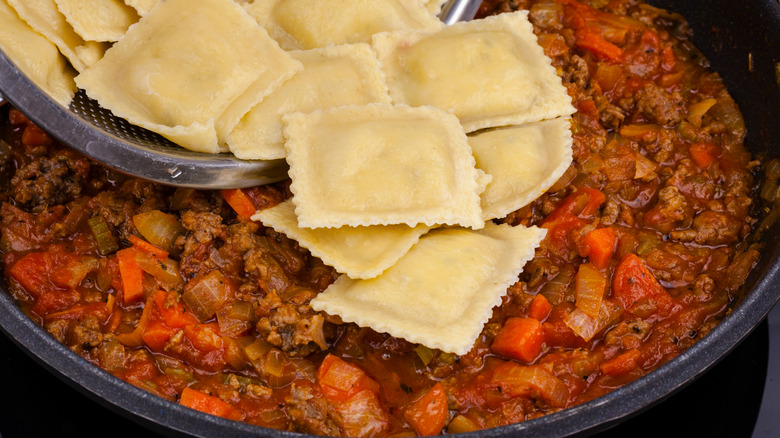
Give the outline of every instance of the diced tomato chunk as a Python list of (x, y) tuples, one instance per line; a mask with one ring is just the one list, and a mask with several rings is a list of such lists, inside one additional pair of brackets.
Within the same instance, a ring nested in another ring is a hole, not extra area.
[(358, 392), (343, 402), (336, 405), (336, 409), (340, 416), (343, 423), (343, 431), (345, 436), (365, 437), (380, 436), (388, 429), (390, 424), (387, 412), (382, 406), (377, 394), (374, 390), (365, 389)]
[(569, 390), (565, 383), (545, 368), (540, 366), (524, 366), (512, 362), (508, 362), (497, 367), (491, 380), (502, 387), (502, 392), (513, 397), (520, 396), (526, 396), (539, 397), (553, 407), (564, 407), (569, 397)]
[(160, 290), (154, 294), (154, 302), (160, 313), (166, 325), (172, 328), (183, 328), (187, 326), (194, 325), (199, 323), (198, 319), (188, 312), (182, 304), (177, 302), (166, 307), (167, 292)]
[(154, 351), (160, 352), (163, 351), (166, 344), (171, 337), (175, 334), (177, 330), (169, 327), (161, 322), (155, 321), (156, 322), (151, 322), (141, 335), (142, 338), (146, 345)]
[(26, 255), (14, 263), (7, 272), (14, 279), (19, 282), (24, 289), (34, 297), (38, 297), (42, 294), (56, 289), (49, 279), (49, 275), (53, 262), (52, 254), (47, 252), (34, 252)]
[(636, 254), (630, 253), (621, 260), (614, 273), (612, 291), (615, 298), (627, 312), (632, 313), (638, 304), (644, 301), (653, 300), (657, 307), (657, 313), (662, 316), (670, 316), (678, 306)]

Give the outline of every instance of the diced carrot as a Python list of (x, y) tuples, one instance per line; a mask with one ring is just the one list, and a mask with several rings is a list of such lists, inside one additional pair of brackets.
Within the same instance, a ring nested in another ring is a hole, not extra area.
[(209, 414), (233, 420), (241, 420), (243, 416), (241, 412), (232, 407), (231, 405), (217, 397), (209, 395), (191, 388), (187, 387), (182, 392), (179, 402), (180, 404), (199, 411)]
[(252, 200), (242, 189), (228, 189), (221, 191), (222, 196), (233, 209), (235, 211), (239, 218), (248, 219), (253, 215), (254, 215), (257, 209)]
[(441, 383), (436, 383), (427, 393), (410, 405), (404, 413), (404, 418), (420, 436), (429, 436), (438, 435), (443, 428), (446, 421), (448, 412), (447, 397)]
[(162, 260), (166, 259), (169, 255), (168, 251), (165, 250), (142, 239), (139, 237), (131, 234), (128, 239), (133, 246), (135, 248), (141, 251), (147, 252), (152, 254), (158, 258)]
[(144, 293), (143, 280), (143, 271), (138, 264), (136, 260), (136, 249), (131, 247), (121, 250), (116, 253), (122, 283), (124, 304), (129, 304), (143, 298)]
[(614, 231), (611, 227), (595, 229), (586, 234), (582, 239), (583, 251), (582, 256), (588, 257), (591, 263), (600, 269), (605, 269), (609, 263), (615, 248), (616, 240), (616, 236)]
[(655, 301), (657, 312), (662, 316), (669, 316), (674, 312), (677, 306), (674, 300), (662, 286), (636, 254), (628, 253), (618, 264), (613, 275), (612, 293), (614, 297), (627, 312), (631, 313), (639, 303), (650, 300)]
[(694, 143), (688, 148), (692, 158), (697, 164), (700, 167), (705, 169), (710, 167), (715, 161), (717, 161), (721, 154), (721, 148), (713, 143)]
[(361, 369), (357, 366), (349, 363), (333, 355), (329, 354), (323, 361), (318, 371), (318, 378), (321, 390), (329, 402), (343, 402), (364, 389), (369, 389), (378, 393), (379, 387), (377, 382), (372, 379)]
[(544, 295), (537, 294), (532, 301), (528, 313), (530, 317), (539, 321), (543, 321), (549, 316), (552, 306)]
[(497, 354), (509, 358), (523, 361), (529, 363), (533, 361), (541, 354), (544, 341), (544, 332), (541, 322), (532, 318), (511, 317), (506, 320), (503, 327), (499, 331), (493, 341), (490, 349)]
[(619, 47), (605, 40), (602, 35), (601, 31), (598, 27), (586, 26), (575, 31), (575, 44), (580, 47), (589, 51), (599, 60), (608, 60), (614, 62), (619, 62), (623, 55), (623, 50)]
[(641, 357), (641, 352), (637, 349), (631, 349), (611, 359), (604, 362), (599, 366), (603, 374), (613, 376), (618, 376), (626, 374), (636, 368)]
[(143, 341), (154, 351), (161, 352), (170, 338), (172, 336), (176, 333), (176, 329), (171, 328), (159, 321), (155, 321), (150, 323), (146, 329), (142, 334)]

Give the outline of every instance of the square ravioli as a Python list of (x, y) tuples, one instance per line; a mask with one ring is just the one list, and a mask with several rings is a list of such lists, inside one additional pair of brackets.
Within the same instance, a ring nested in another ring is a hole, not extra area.
[(309, 114), (293, 113), (284, 116), (287, 157), (294, 201), (300, 226), (309, 228), (398, 224), (414, 226), (420, 223), (460, 225), (477, 229), (484, 226), (479, 202), (479, 175), (464, 131), (454, 116), (432, 107), (413, 108), (404, 105), (371, 104), (363, 106), (347, 106)]
[(286, 82), (247, 113), (226, 139), (229, 149), (238, 157), (244, 159), (276, 159), (285, 157), (282, 115), (291, 112), (307, 112), (352, 104), (389, 103), (390, 99), (382, 71), (374, 53), (366, 43), (325, 47), (327, 48), (289, 52), (292, 57), (302, 63), (304, 69)]
[(333, 267), (339, 272), (353, 278), (369, 279), (379, 275), (391, 266), (411, 248), (430, 227), (425, 225), (410, 227), (406, 225), (379, 225), (373, 226), (309, 229), (299, 227), (291, 199), (270, 208), (259, 211), (251, 218), (295, 240), (326, 264)]
[(301, 65), (280, 48), (256, 22), (234, 0), (167, 0), (161, 2), (128, 31), (125, 37), (111, 48), (100, 61), (77, 77), (77, 84), (104, 107), (132, 123), (158, 133), (182, 146), (196, 151), (213, 153), (221, 151), (221, 141), (239, 121), (242, 116), (265, 96), (301, 69)]
[(87, 2), (80, 0), (55, 0), (59, 10), (82, 38), (88, 41), (117, 42), (122, 38), (130, 26), (138, 21), (139, 16), (135, 9), (127, 5), (121, 0), (94, 0)]
[(437, 30), (444, 25), (418, 0), (256, 0), (246, 6), (247, 11), (263, 25), (285, 50), (313, 49), (333, 45), (349, 43), (370, 42), (372, 35), (381, 32), (404, 29)]
[(522, 124), (569, 115), (575, 112), (566, 89), (539, 45), (525, 10), (466, 22), (460, 22), (436, 32), (405, 31), (376, 34), (372, 43), (385, 70), (393, 103), (402, 103), (414, 106), (431, 105), (453, 113), (459, 118), (467, 132), (490, 127)]
[(125, 4), (132, 7), (137, 11), (139, 15), (143, 16), (150, 12), (152, 8), (158, 4), (160, 0), (124, 0)]
[(0, 0), (0, 47), (8, 58), (26, 75), (55, 101), (67, 108), (76, 92), (76, 86), (73, 80), (74, 73), (55, 45), (28, 25), (5, 0)]
[(493, 177), (481, 195), (483, 216), (485, 220), (505, 217), (509, 213), (528, 204), (540, 196), (561, 177), (572, 162), (572, 138), (570, 128), (570, 118), (560, 118), (521, 126), (502, 128), (485, 131), (469, 137), (477, 167)]
[(532, 258), (546, 231), (535, 227), (529, 228), (487, 223), (484, 229), (475, 231), (458, 228), (431, 230), (395, 264), (379, 277), (367, 280), (355, 280), (343, 276), (311, 301), (312, 309), (339, 316), (344, 322), (350, 322), (433, 348), (462, 355), (469, 351), (492, 313), (493, 306), (499, 305), (509, 286), (516, 282), (526, 262)]
[(31, 27), (57, 46), (60, 51), (70, 62), (75, 69), (80, 72), (88, 68), (78, 54), (78, 48), (84, 45), (85, 41), (75, 31), (58, 9), (54, 0), (7, 0), (23, 20), (27, 22)]

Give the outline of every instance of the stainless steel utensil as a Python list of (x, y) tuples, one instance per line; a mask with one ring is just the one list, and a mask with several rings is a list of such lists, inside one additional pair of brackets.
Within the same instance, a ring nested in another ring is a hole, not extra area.
[[(0, 50), (0, 106), (6, 99), (39, 126), (65, 144), (93, 159), (124, 173), (169, 185), (209, 189), (237, 188), (254, 186), (281, 180), (287, 177), (287, 166), (285, 160), (241, 160), (230, 154), (207, 154), (190, 151), (176, 145), (157, 134), (131, 124), (106, 110), (80, 90), (67, 109), (54, 102), (39, 88), (28, 79)], [(440, 16), (445, 25), (474, 18), (481, 2), (477, 0), (449, 0), (443, 8)]]

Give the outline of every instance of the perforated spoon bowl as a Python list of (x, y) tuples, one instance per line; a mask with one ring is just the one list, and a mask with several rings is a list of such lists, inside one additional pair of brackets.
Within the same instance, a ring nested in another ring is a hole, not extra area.
[[(40, 127), (63, 143), (93, 159), (126, 174), (169, 185), (208, 189), (217, 189), (249, 187), (282, 180), (287, 177), (287, 165), (285, 160), (241, 160), (230, 154), (208, 154), (195, 152), (179, 147), (156, 133), (143, 129), (115, 116), (86, 95), (82, 89), (78, 92), (68, 108), (61, 107), (25, 76), (0, 49), (0, 106), (4, 98)], [(449, 0), (439, 16), (446, 25), (473, 19), (481, 2), (477, 0)]]

